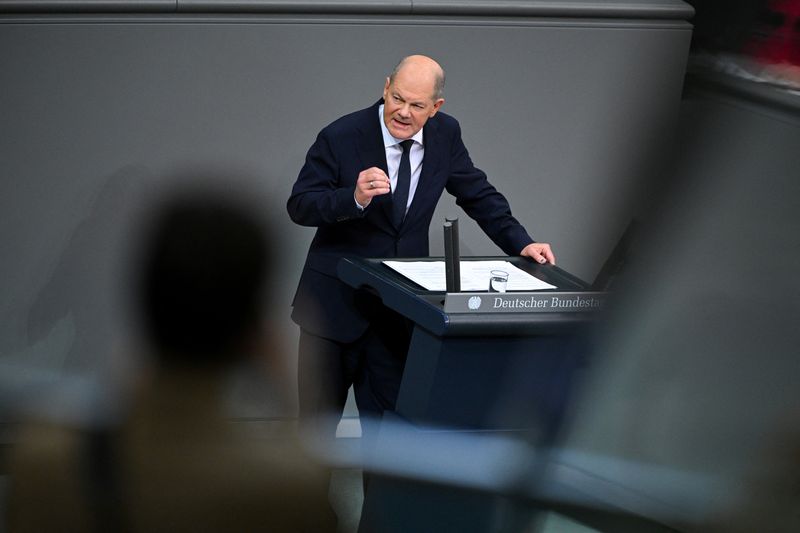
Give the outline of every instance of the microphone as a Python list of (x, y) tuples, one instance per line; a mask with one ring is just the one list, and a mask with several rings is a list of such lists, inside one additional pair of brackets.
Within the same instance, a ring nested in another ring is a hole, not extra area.
[(458, 228), (458, 218), (453, 219), (445, 218), (444, 229), (445, 270), (446, 278), (446, 292), (460, 292), (460, 258)]

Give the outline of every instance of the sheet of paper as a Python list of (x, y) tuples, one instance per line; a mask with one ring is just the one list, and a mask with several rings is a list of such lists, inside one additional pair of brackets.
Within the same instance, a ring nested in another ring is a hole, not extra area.
[[(553, 289), (557, 287), (536, 278), (507, 261), (499, 260), (490, 261), (460, 261), (461, 291), (488, 291), (490, 270), (502, 270), (507, 272), (509, 276), (507, 287), (507, 291), (530, 291), (546, 289)], [(444, 261), (383, 261), (386, 265), (428, 290), (435, 291), (446, 291), (445, 265)]]

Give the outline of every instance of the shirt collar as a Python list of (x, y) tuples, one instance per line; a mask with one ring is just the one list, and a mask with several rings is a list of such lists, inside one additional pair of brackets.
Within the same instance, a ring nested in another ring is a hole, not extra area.
[[(403, 141), (403, 139), (398, 139), (392, 136), (389, 132), (383, 119), (384, 104), (379, 105), (379, 120), (383, 137), (384, 147), (386, 148), (397, 145)], [(423, 129), (421, 129), (410, 139), (423, 146)]]

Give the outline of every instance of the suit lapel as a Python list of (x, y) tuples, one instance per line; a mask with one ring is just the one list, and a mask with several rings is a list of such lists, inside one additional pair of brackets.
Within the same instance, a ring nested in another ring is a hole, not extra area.
[[(363, 169), (378, 167), (388, 174), (388, 167), (382, 133), (378, 115), (378, 106), (382, 103), (382, 99), (375, 105), (369, 108), (367, 115), (359, 128), (359, 134), (357, 144), (358, 155)], [(374, 197), (372, 201), (372, 207), (385, 215), (387, 223), (391, 226), (392, 210), (391, 193)]]
[(383, 143), (383, 139), (378, 116), (377, 105), (367, 109), (367, 115), (359, 127), (359, 132), (357, 144), (358, 154), (363, 167), (366, 169), (374, 166), (383, 169), (385, 173), (388, 167)]
[(434, 184), (433, 177), (440, 166), (442, 152), (441, 149), (437, 123), (433, 120), (429, 120), (423, 128), (423, 132), (424, 154), (421, 173), (413, 199), (406, 216), (406, 220), (404, 225), (414, 217), (419, 216), (425, 209), (425, 203), (432, 198), (430, 191)]

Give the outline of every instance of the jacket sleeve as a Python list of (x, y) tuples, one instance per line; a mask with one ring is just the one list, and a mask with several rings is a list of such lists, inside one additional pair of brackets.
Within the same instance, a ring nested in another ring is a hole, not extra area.
[(475, 220), (486, 234), (509, 256), (519, 255), (523, 248), (534, 241), (520, 223), (513, 216), (507, 199), (489, 182), (485, 173), (475, 167), (461, 138), (460, 127), (456, 121), (450, 157), (451, 163), (451, 172), (446, 187), (449, 193), (456, 197), (456, 202), (469, 216)]
[(341, 168), (327, 131), (323, 130), (309, 150), (304, 164), (294, 185), (287, 203), (287, 209), (291, 219), (298, 224), (306, 226), (323, 226), (363, 217), (366, 210), (359, 209), (355, 202), (354, 195), (357, 176), (341, 176)]

